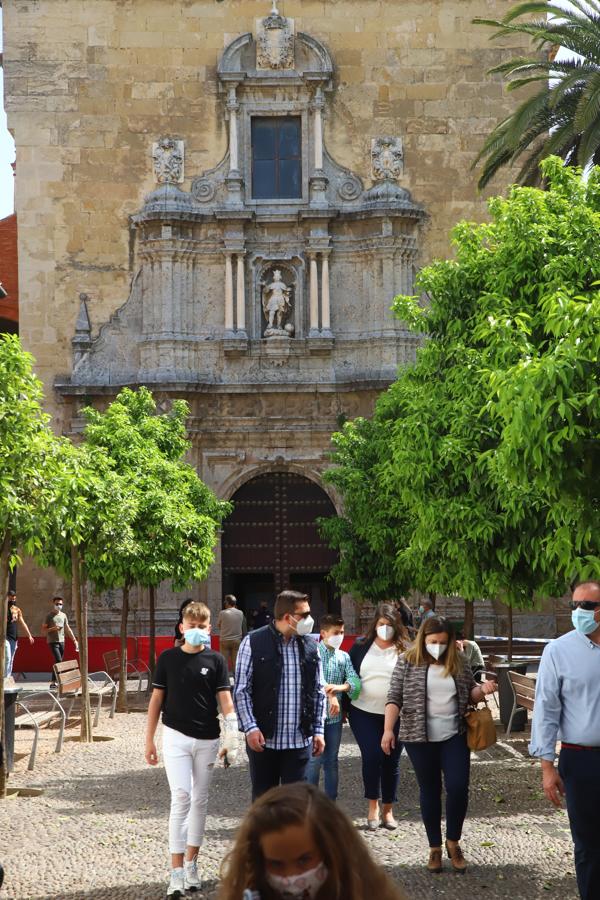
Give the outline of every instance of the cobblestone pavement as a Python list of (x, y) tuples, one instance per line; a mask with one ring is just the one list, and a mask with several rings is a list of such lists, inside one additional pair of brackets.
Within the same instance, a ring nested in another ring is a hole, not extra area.
[[(103, 713), (98, 733), (115, 739), (86, 746), (68, 740), (61, 755), (52, 753), (56, 732), (44, 730), (34, 773), (25, 771), (32, 732), (17, 733), (17, 763), (9, 785), (44, 788), (42, 797), (13, 797), (0, 805), (1, 850), (7, 878), (1, 896), (17, 900), (158, 900), (165, 896), (167, 865), (167, 816), (169, 796), (164, 769), (150, 769), (143, 760), (144, 713), (140, 711), (110, 719)], [(432, 877), (422, 868), (428, 852), (419, 814), (415, 779), (408, 759), (403, 755), (398, 809), (399, 827), (396, 832), (363, 833), (373, 853), (403, 885), (410, 898), (460, 898), (528, 900), (535, 898), (577, 899), (567, 814), (551, 810), (541, 792), (538, 766), (527, 759), (525, 740), (516, 737), (474, 757), (470, 810), (461, 844), (472, 866), (464, 877), (452, 874), (446, 862), (444, 874)], [(249, 780), (245, 757), (227, 771), (218, 766), (211, 795), (206, 842), (201, 854), (206, 891), (198, 897), (213, 899), (218, 870), (249, 800)], [(341, 804), (362, 829), (365, 813), (358, 752), (346, 727), (340, 761)], [(75, 724), (68, 731), (74, 739), (79, 731)]]

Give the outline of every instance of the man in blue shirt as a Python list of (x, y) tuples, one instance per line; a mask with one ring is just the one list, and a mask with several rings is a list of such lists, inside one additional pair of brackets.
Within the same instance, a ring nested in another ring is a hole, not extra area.
[(314, 624), (307, 595), (294, 591), (283, 591), (278, 595), (274, 609), (274, 621), (252, 632), (243, 639), (238, 654), (235, 677), (234, 704), (238, 713), (240, 728), (246, 736), (253, 800), (274, 786), (303, 780), (311, 754), (318, 757), (324, 750), (325, 693), (321, 662), (316, 641), (310, 636)]
[[(544, 651), (539, 669), (533, 717), (530, 753), (541, 759), (543, 788), (548, 799), (557, 807), (561, 807), (561, 798), (566, 795), (567, 808), (575, 850), (575, 863), (579, 892), (582, 900), (598, 900), (600, 896), (600, 847), (598, 825), (600, 806), (600, 581), (587, 581), (578, 585), (573, 592), (572, 615), (574, 630), (551, 642)], [(561, 743), (558, 768), (554, 764), (556, 741), (560, 737)]]

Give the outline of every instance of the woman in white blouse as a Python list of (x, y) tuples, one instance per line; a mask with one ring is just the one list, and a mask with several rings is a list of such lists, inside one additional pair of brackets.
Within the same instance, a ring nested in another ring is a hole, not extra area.
[[(367, 826), (370, 830), (376, 830), (381, 824), (390, 831), (398, 827), (393, 814), (393, 804), (397, 799), (397, 788), (399, 777), (399, 761), (402, 745), (397, 741), (392, 753), (388, 755), (383, 753), (381, 745), (384, 729), (384, 713), (392, 675), (399, 655), (408, 645), (408, 633), (395, 607), (387, 603), (382, 603), (377, 607), (366, 636), (356, 642), (350, 651), (350, 658), (361, 680), (361, 694), (351, 705), (349, 715), (350, 724), (361, 753), (365, 796), (368, 801)], [(382, 801), (381, 822), (379, 804), (380, 797)]]
[(382, 740), (383, 753), (394, 755), (399, 742), (403, 742), (416, 774), (419, 785), (421, 812), (430, 847), (427, 869), (432, 873), (442, 872), (442, 775), (446, 794), (446, 850), (454, 871), (464, 874), (467, 865), (459, 843), (468, 806), (470, 754), (466, 738), (465, 714), (470, 703), (477, 703), (496, 689), (495, 682), (476, 684), (471, 671), (458, 651), (452, 626), (448, 620), (436, 616), (425, 620), (420, 627), (414, 646), (399, 660), (392, 678), (385, 714), (385, 729)]

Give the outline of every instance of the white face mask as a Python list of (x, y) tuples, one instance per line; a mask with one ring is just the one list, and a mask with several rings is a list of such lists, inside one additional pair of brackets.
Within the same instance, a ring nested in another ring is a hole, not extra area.
[(285, 877), (266, 872), (266, 881), (278, 894), (281, 900), (313, 900), (320, 888), (327, 879), (328, 871), (322, 861), (318, 866), (299, 875)]
[(294, 619), (296, 633), (300, 636), (304, 636), (308, 635), (312, 632), (314, 625), (314, 619), (310, 615), (306, 617), (301, 619), (297, 623)]
[(437, 660), (444, 654), (447, 648), (447, 644), (427, 644), (426, 647), (427, 651)]
[(325, 645), (335, 650), (339, 649), (344, 639), (344, 634), (335, 634), (327, 637), (324, 641)]
[(377, 636), (383, 641), (388, 641), (392, 640), (394, 633), (394, 628), (389, 625), (379, 625), (376, 630)]

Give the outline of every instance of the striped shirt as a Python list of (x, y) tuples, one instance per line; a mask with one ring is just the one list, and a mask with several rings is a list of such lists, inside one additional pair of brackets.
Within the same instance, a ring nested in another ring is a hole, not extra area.
[[(318, 646), (321, 658), (325, 683), (342, 685), (347, 682), (350, 686), (348, 696), (350, 700), (356, 700), (360, 694), (361, 683), (348, 654), (344, 651), (329, 649), (321, 640)], [(333, 724), (342, 721), (343, 714), (341, 709), (337, 715), (327, 715), (326, 724)], [(339, 700), (340, 695), (338, 691), (336, 695)]]
[[(306, 738), (300, 729), (302, 682), (297, 639), (294, 635), (287, 641), (277, 632), (282, 658), (282, 670), (278, 699), (277, 722), (275, 732), (271, 738), (266, 739), (265, 747), (276, 750), (297, 749), (309, 746), (313, 737)], [(246, 734), (258, 728), (252, 705), (252, 688), (253, 666), (250, 634), (243, 639), (239, 649), (236, 667), (234, 691), (234, 702), (241, 730)], [(314, 720), (314, 735), (323, 735), (326, 710), (322, 665), (319, 659), (316, 676)]]

